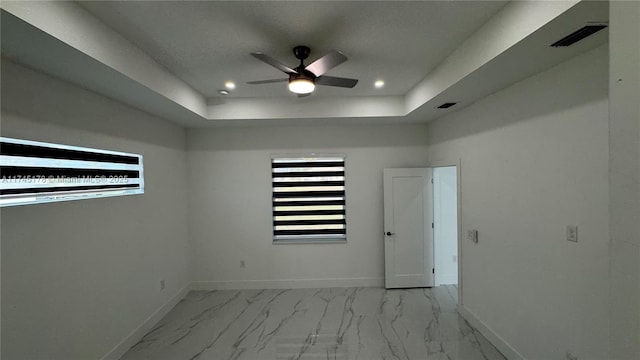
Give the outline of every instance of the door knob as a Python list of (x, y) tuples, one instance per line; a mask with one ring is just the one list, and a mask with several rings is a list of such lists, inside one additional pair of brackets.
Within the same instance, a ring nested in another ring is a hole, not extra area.
[(386, 232), (386, 235), (389, 236), (395, 235), (395, 233), (390, 232)]

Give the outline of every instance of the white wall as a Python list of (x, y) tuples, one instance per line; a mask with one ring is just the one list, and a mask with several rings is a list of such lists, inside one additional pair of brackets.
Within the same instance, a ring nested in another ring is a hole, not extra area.
[[(430, 162), (461, 160), (462, 231), (478, 229), (479, 243), (462, 240), (463, 309), (511, 346), (509, 354), (530, 359), (564, 359), (567, 351), (582, 360), (608, 358), (608, 169), (608, 116), (607, 85), (608, 48), (600, 47), (498, 92), (458, 112), (430, 124), (428, 128)], [(578, 225), (579, 243), (565, 241), (566, 225)]]
[[(186, 219), (186, 134), (184, 129), (79, 88), (2, 60), (2, 135), (12, 137), (136, 153), (144, 155), (145, 194), (141, 195), (2, 208), (2, 313), (3, 359), (100, 359), (188, 283), (188, 249)], [(166, 290), (160, 292), (159, 281), (163, 277), (166, 281)]]
[[(382, 285), (384, 267), (382, 169), (386, 167), (424, 167), (426, 163), (426, 140), (425, 126), (360, 126), (346, 127), (325, 126), (321, 127), (268, 127), (192, 130), (188, 131), (189, 155), (189, 213), (193, 279), (203, 288), (237, 287), (293, 287)], [(271, 189), (270, 158), (272, 154), (321, 152), (346, 154), (347, 244), (273, 245), (271, 225)], [(246, 261), (246, 268), (240, 268), (240, 260)]]
[(456, 166), (448, 166), (446, 167), (435, 167), (433, 170), (434, 190), (434, 247), (435, 269), (435, 280), (436, 286), (444, 284), (458, 284), (458, 210), (456, 170)]
[(610, 272), (611, 280), (610, 303), (611, 325), (611, 360), (640, 359), (640, 104), (639, 100), (640, 88), (640, 42), (638, 36), (640, 32), (640, 1), (610, 1), (610, 95), (610, 124), (609, 140), (610, 169), (609, 173), (611, 256)]

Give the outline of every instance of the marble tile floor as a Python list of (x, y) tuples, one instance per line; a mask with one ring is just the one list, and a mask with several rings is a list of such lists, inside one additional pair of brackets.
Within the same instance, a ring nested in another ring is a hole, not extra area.
[(456, 311), (457, 289), (453, 286), (442, 286), (437, 288), (389, 290), (378, 288), (331, 288), (317, 289), (192, 291), (177, 305), (147, 334), (123, 356), (120, 360), (158, 359), (183, 360), (279, 360), (290, 359), (301, 360), (320, 359), (363, 360), (386, 359), (483, 360), (506, 359), (483, 336), (469, 325)]

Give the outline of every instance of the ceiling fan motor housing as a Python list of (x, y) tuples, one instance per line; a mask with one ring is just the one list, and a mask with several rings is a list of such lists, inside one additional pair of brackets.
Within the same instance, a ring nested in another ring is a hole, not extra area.
[(309, 80), (313, 82), (315, 81), (316, 77), (314, 74), (307, 70), (305, 70), (302, 66), (295, 69), (298, 73), (293, 73), (289, 74), (289, 81), (298, 80)]

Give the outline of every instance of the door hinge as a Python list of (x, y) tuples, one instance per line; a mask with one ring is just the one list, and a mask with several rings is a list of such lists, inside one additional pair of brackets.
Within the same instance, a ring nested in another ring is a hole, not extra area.
[(435, 179), (431, 178), (431, 184), (434, 184), (434, 180)]
[(435, 270), (436, 269), (432, 268), (432, 274), (435, 274)]
[(434, 223), (432, 221), (432, 229), (434, 229)]

